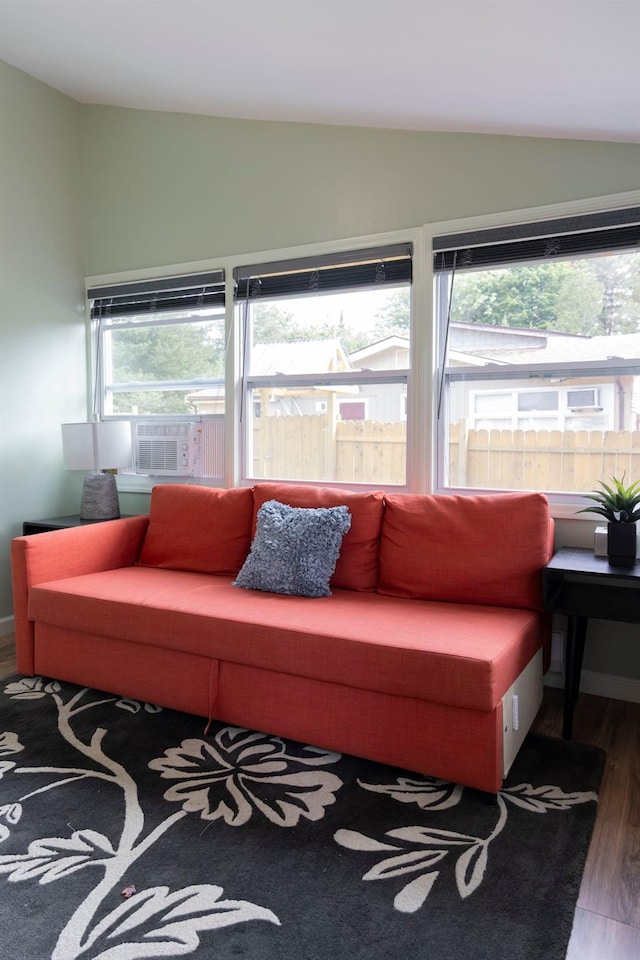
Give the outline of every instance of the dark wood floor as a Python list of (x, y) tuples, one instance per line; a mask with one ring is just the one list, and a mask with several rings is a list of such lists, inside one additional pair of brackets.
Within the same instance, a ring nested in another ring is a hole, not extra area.
[[(599, 796), (598, 815), (581, 886), (567, 960), (640, 960), (640, 705), (581, 694), (577, 702), (573, 728), (574, 739), (601, 747), (607, 751), (607, 762)], [(545, 688), (544, 701), (533, 728), (551, 735), (560, 736), (562, 721), (562, 690)]]
[[(598, 815), (580, 891), (572, 936), (566, 960), (640, 960), (640, 705), (582, 694), (577, 703), (574, 721), (574, 739), (599, 746), (607, 751), (607, 764), (601, 789)], [(544, 701), (533, 728), (553, 736), (560, 736), (562, 721), (562, 690), (545, 688)], [(13, 637), (0, 637), (0, 679), (16, 672)]]

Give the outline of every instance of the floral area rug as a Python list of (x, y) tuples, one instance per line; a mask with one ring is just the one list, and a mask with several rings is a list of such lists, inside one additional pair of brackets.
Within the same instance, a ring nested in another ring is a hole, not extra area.
[(217, 722), (205, 733), (206, 720), (42, 678), (14, 677), (0, 685), (0, 955), (7, 960), (138, 960), (142, 958), (189, 957), (238, 960), (560, 960), (565, 957), (579, 885), (595, 815), (604, 755), (599, 750), (530, 733), (497, 802), (459, 785)]

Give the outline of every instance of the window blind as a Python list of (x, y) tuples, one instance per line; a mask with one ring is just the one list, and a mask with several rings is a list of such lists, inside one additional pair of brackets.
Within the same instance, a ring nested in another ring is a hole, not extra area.
[(237, 299), (297, 297), (308, 293), (332, 293), (350, 289), (373, 288), (383, 285), (395, 285), (411, 282), (412, 272), (412, 244), (404, 243), (323, 256), (309, 257), (242, 266), (234, 270)]
[(87, 293), (91, 304), (91, 318), (110, 317), (121, 317), (133, 315), (187, 311), (213, 307), (223, 308), (225, 301), (224, 270), (210, 271), (210, 272), (90, 288)]
[(487, 269), (527, 262), (558, 260), (595, 254), (640, 248), (640, 206), (581, 216), (513, 225), (433, 238), (434, 270), (440, 272), (456, 271), (482, 268)]

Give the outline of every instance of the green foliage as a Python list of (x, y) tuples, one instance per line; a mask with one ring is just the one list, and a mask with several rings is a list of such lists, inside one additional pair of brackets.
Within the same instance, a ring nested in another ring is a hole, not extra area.
[(452, 308), (452, 321), (512, 327), (537, 328), (590, 336), (630, 333), (640, 329), (640, 254), (623, 253), (607, 256), (515, 266), (508, 268), (458, 273), (455, 278)]
[(610, 522), (622, 522), (631, 523), (640, 520), (640, 481), (624, 486), (624, 475), (620, 480), (612, 476), (610, 484), (598, 480), (602, 491), (594, 491), (586, 495), (587, 499), (592, 499), (597, 506), (581, 509), (577, 513), (595, 513), (604, 517)]
[[(152, 381), (191, 381), (224, 377), (224, 330), (221, 322), (205, 320), (201, 323), (181, 323), (119, 330), (115, 327), (112, 338), (113, 372), (114, 383), (142, 383)], [(133, 390), (114, 394), (114, 412), (125, 415), (135, 413), (144, 415), (163, 414), (188, 414), (193, 412), (193, 407), (184, 400), (185, 390), (153, 390), (137, 391)]]
[(373, 339), (378, 340), (395, 335), (409, 338), (410, 332), (410, 293), (408, 289), (395, 290), (384, 307), (376, 312), (373, 330)]
[(557, 320), (555, 329), (564, 333), (594, 336), (603, 333), (602, 322), (603, 287), (592, 269), (587, 268), (584, 260), (576, 263), (563, 279), (557, 292), (556, 303)]
[(461, 274), (455, 277), (452, 304), (452, 320), (510, 327), (557, 329), (557, 301), (563, 283), (570, 275), (571, 267), (565, 263), (543, 263), (530, 265), (521, 265), (508, 268)]
[(296, 319), (290, 311), (283, 309), (272, 303), (256, 303), (252, 308), (255, 341), (260, 343), (285, 342), (334, 338), (340, 341), (345, 352), (350, 353), (370, 343), (372, 338), (365, 333), (353, 331), (346, 326), (342, 315), (337, 323), (322, 323), (310, 324)]
[(176, 324), (135, 329), (115, 332), (113, 339), (113, 369), (115, 382), (160, 381), (215, 377), (222, 375), (224, 367), (224, 356), (222, 331), (212, 330), (210, 324)]

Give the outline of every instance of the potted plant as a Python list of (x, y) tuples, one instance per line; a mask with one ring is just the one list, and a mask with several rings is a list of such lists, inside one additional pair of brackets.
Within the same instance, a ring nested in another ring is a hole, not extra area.
[(582, 509), (579, 513), (595, 513), (607, 518), (607, 553), (610, 564), (614, 566), (633, 566), (636, 558), (636, 521), (640, 519), (640, 481), (624, 486), (624, 473), (621, 479), (612, 477), (609, 484), (598, 481), (602, 489), (585, 495), (589, 499), (593, 500), (596, 505)]

